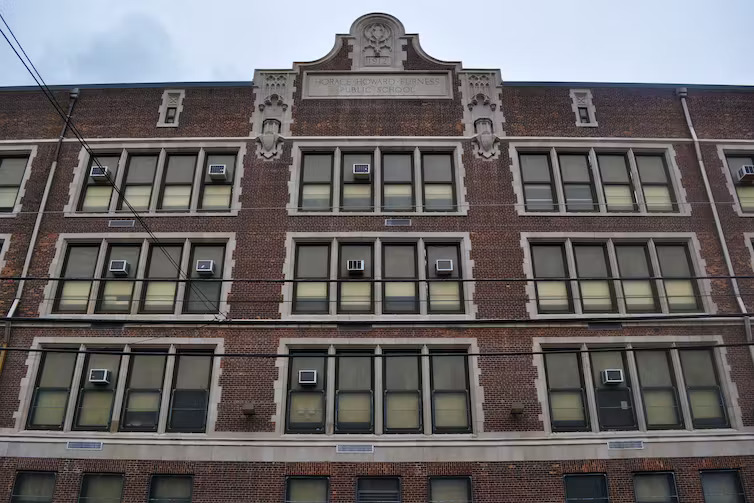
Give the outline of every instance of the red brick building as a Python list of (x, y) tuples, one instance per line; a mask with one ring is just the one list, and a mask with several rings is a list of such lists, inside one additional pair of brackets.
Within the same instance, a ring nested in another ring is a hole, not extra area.
[(253, 82), (82, 86), (53, 88), (69, 127), (37, 88), (0, 88), (0, 302), (5, 350), (0, 375), (0, 500), (16, 502), (417, 502), (620, 501), (740, 502), (754, 497), (754, 353), (748, 312), (754, 308), (754, 97), (753, 88), (635, 84), (503, 82), (498, 70), (472, 70), (428, 56), (397, 19), (380, 13), (359, 17), (326, 57), (285, 70), (256, 70)]

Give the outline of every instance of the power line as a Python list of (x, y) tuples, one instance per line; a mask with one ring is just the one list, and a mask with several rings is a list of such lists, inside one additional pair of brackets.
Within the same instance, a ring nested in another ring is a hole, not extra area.
[[(1, 28), (0, 31), (8, 44), (42, 91), (45, 96), (63, 120), (67, 122), (69, 128), (82, 146), (89, 154), (98, 167), (102, 168), (102, 165), (91, 148), (85, 140), (73, 121), (63, 110), (37, 69), (1, 13), (0, 18), (25, 57), (26, 61), (21, 56)], [(188, 276), (160, 244), (160, 242), (143, 219), (123, 195), (110, 176), (109, 172), (105, 171), (105, 178), (134, 216), (153, 240), (161, 249), (168, 260), (176, 269), (179, 275)], [(198, 296), (203, 297), (206, 306), (212, 308), (212, 303), (195, 285), (189, 284)], [(227, 320), (227, 313), (221, 313), (223, 317)], [(29, 66), (34, 69), (33, 73)]]

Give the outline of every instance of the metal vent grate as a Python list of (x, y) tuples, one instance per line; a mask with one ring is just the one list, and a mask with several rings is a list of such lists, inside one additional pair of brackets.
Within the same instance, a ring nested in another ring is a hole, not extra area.
[(385, 220), (385, 226), (391, 227), (394, 226), (412, 226), (412, 222), (410, 218), (389, 218)]
[(103, 442), (98, 442), (88, 441), (90, 442), (82, 441), (71, 441), (66, 443), (66, 449), (73, 450), (103, 450)]
[(619, 441), (608, 441), (608, 449), (644, 449), (644, 445), (643, 441), (639, 440), (621, 440)]
[(131, 228), (135, 226), (135, 220), (109, 220), (108, 226), (112, 228)]
[(357, 453), (374, 453), (374, 445), (368, 444), (337, 444), (336, 447), (336, 453), (340, 454)]

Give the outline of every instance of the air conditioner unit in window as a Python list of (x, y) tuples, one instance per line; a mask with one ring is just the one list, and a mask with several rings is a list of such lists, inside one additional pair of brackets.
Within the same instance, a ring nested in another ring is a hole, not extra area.
[(437, 259), (435, 263), (435, 270), (438, 275), (447, 275), (451, 274), (454, 270), (453, 259)]
[(215, 272), (215, 264), (214, 260), (206, 259), (201, 260), (196, 261), (195, 269), (196, 273), (202, 276), (214, 276)]
[(211, 180), (219, 180), (223, 181), (227, 180), (227, 168), (225, 164), (210, 164), (208, 167), (208, 174)]
[(90, 169), (90, 176), (95, 182), (99, 182), (101, 183), (109, 181), (109, 170), (108, 166), (102, 166), (92, 165)]
[(364, 163), (357, 163), (353, 164), (352, 171), (354, 178), (360, 180), (369, 180), (370, 178), (371, 169), (370, 164)]
[(89, 382), (93, 384), (110, 384), (110, 371), (107, 369), (90, 369), (88, 379)]
[(129, 263), (125, 260), (112, 260), (109, 262), (108, 271), (115, 276), (123, 277), (128, 276), (130, 268)]
[(356, 259), (352, 260), (347, 260), (347, 270), (350, 274), (354, 274), (354, 275), (363, 273), (365, 269), (365, 261), (361, 259)]
[(750, 183), (754, 182), (754, 165), (744, 165), (738, 170), (737, 175), (737, 182), (742, 183)]
[(622, 369), (602, 369), (601, 374), (602, 384), (619, 384), (624, 382), (624, 375)]
[(299, 370), (298, 375), (298, 384), (305, 386), (313, 386), (317, 384), (317, 370)]

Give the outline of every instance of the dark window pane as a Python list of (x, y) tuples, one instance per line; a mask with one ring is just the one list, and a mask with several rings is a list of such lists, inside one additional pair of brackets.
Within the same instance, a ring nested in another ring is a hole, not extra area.
[(164, 476), (153, 476), (150, 485), (150, 490), (149, 503), (190, 503), (191, 499), (193, 482), (191, 476), (177, 476), (168, 475)]
[(129, 158), (126, 180), (126, 184), (152, 184), (154, 180), (154, 177), (157, 164), (158, 156), (154, 155), (136, 155)]
[(471, 503), (471, 498), (470, 480), (466, 478), (434, 477), (430, 479), (430, 503)]
[(123, 408), (123, 417), (121, 425), (121, 429), (125, 431), (156, 431), (158, 420), (166, 359), (166, 355), (131, 355), (131, 367), (129, 373)]
[(646, 278), (651, 276), (646, 249), (645, 245), (621, 245), (615, 247), (621, 278)]
[(746, 499), (744, 493), (741, 483), (739, 472), (732, 470), (727, 471), (707, 471), (701, 473), (701, 478), (705, 503), (745, 503)]
[(79, 503), (120, 503), (122, 494), (123, 484), (123, 475), (117, 474), (84, 474), (79, 499)]
[(8, 158), (0, 158), (0, 185), (21, 185), (28, 161), (27, 157), (10, 157)]
[(642, 183), (651, 183), (666, 184), (668, 181), (665, 165), (664, 156), (660, 155), (636, 155), (636, 160), (640, 178)]
[(299, 245), (296, 268), (296, 276), (299, 278), (327, 278), (329, 266), (329, 245)]
[(684, 245), (657, 245), (656, 248), (660, 267), (663, 277), (671, 277), (688, 278), (692, 273), (687, 252), (687, 247)]
[(332, 154), (305, 154), (303, 162), (303, 182), (330, 182), (332, 177)]
[(18, 472), (16, 478), (11, 497), (11, 503), (52, 503), (55, 484), (55, 474), (51, 472)]
[(39, 374), (29, 415), (28, 423), (30, 428), (45, 429), (62, 429), (67, 406), (76, 358), (76, 353), (53, 353), (43, 353)]
[(588, 277), (595, 278), (608, 276), (608, 270), (606, 253), (603, 245), (574, 245), (574, 253), (579, 277)]
[(555, 199), (552, 190), (552, 186), (548, 185), (524, 185), (524, 191), (527, 211), (552, 211), (556, 210), (555, 203)]
[(668, 473), (649, 473), (645, 474), (638, 474), (634, 475), (634, 484), (635, 498), (637, 503), (672, 503), (677, 501), (677, 497), (674, 479), (672, 474)]
[(600, 154), (598, 157), (598, 162), (603, 183), (614, 183), (625, 184), (630, 183), (630, 178), (625, 155), (619, 154)]
[(168, 158), (166, 173), (165, 178), (165, 182), (171, 184), (192, 184), (193, 182), (197, 158), (193, 153), (189, 155), (170, 155)]
[(549, 404), (553, 431), (583, 431), (588, 428), (588, 424), (585, 405), (585, 394), (581, 376), (580, 355), (576, 353), (567, 353), (554, 350), (545, 354), (545, 362), (549, 396)]
[(591, 176), (587, 156), (583, 154), (560, 154), (558, 158), (562, 175), (563, 182), (568, 183), (572, 182), (577, 183), (591, 183)]
[(567, 211), (592, 211), (597, 209), (591, 185), (569, 184), (571, 185), (564, 185), (564, 195), (566, 202), (566, 207)]
[(304, 477), (298, 478), (294, 477), (287, 480), (286, 503), (327, 503), (328, 499), (328, 479), (325, 477)]
[[(109, 427), (120, 365), (121, 356), (116, 354), (111, 355), (105, 354), (89, 354), (86, 358), (79, 396), (74, 423), (76, 429), (84, 429), (103, 430)], [(90, 371), (94, 369), (106, 369), (109, 374), (109, 383), (93, 383), (89, 381)]]
[[(184, 307), (185, 312), (198, 313), (215, 313), (219, 311), (219, 307), (222, 288), (222, 281), (191, 281), (186, 284), (186, 303)], [(208, 245), (194, 245), (191, 254), (190, 268), (191, 272), (190, 277), (194, 279), (201, 278), (223, 278), (223, 271), (225, 247), (221, 245)], [(211, 276), (202, 276), (196, 270), (196, 263), (200, 260), (210, 260), (214, 261), (215, 273)]]
[(565, 490), (567, 503), (586, 502), (608, 502), (608, 493), (605, 475), (599, 474), (593, 475), (565, 475)]
[(535, 277), (540, 278), (563, 278), (568, 276), (564, 261), (564, 254), (562, 245), (532, 245), (532, 252), (534, 267)]
[(520, 154), (520, 161), (522, 173), (522, 178), (524, 182), (535, 182), (550, 183), (551, 179), (551, 173), (549, 161), (549, 154)]
[(176, 357), (176, 372), (170, 409), (169, 430), (177, 431), (201, 432), (205, 429), (209, 392), (209, 385), (212, 363), (212, 356), (208, 355), (192, 353), (179, 353)]
[(413, 178), (413, 154), (384, 154), (382, 163), (383, 177), (383, 182), (399, 182), (410, 183)]
[(400, 503), (401, 499), (400, 488), (400, 482), (398, 478), (359, 478), (357, 481), (357, 503)]
[(423, 174), (425, 182), (447, 182), (449, 183), (453, 181), (452, 166), (452, 154), (425, 154), (422, 156), (423, 166)]
[[(339, 353), (337, 359), (337, 369), (335, 427), (335, 432), (356, 432), (369, 433), (373, 431), (373, 365), (374, 361), (371, 357), (355, 356), (356, 353)], [(358, 353), (365, 356), (371, 352)]]

